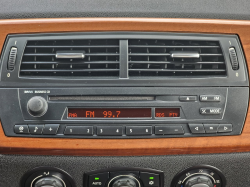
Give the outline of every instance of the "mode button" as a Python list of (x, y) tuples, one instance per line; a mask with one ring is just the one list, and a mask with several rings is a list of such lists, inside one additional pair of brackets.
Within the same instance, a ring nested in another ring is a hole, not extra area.
[(221, 108), (209, 107), (205, 108), (200, 108), (200, 114), (205, 115), (216, 115), (221, 114), (222, 110)]

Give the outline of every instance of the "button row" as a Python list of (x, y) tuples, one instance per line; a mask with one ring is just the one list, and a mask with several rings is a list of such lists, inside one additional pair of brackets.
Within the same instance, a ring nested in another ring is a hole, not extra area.
[(59, 128), (59, 124), (47, 124), (43, 125), (15, 125), (14, 130), (15, 133), (18, 134), (28, 134), (37, 135), (41, 134), (46, 135), (53, 135), (57, 134), (58, 128)]
[[(152, 126), (126, 126), (125, 131), (124, 133), (123, 131), (123, 127), (121, 126), (97, 126), (96, 129), (96, 135), (99, 136), (121, 136), (124, 134), (128, 136), (153, 135), (153, 127), (155, 130), (155, 134), (158, 135), (177, 135), (184, 134), (184, 131), (182, 126), (155, 126), (155, 128)], [(15, 134), (23, 134), (42, 135), (40, 134), (47, 135), (56, 135), (59, 127), (59, 124), (46, 124), (44, 125), (15, 125), (14, 130)], [(66, 126), (65, 130), (64, 131), (64, 135), (86, 135), (92, 136), (94, 133), (94, 127), (92, 126)]]
[(232, 132), (232, 124), (189, 124), (189, 127), (192, 133), (194, 134), (198, 134), (213, 133), (225, 133)]
[[(124, 134), (128, 136), (153, 135), (153, 130), (155, 135), (182, 135), (185, 133), (183, 128), (181, 125), (171, 126), (166, 125), (164, 126), (126, 126), (124, 133), (122, 126), (96, 126), (96, 136), (121, 136)], [(58, 124), (46, 124), (44, 125), (15, 125), (14, 130), (16, 134), (49, 135), (56, 135), (60, 125)], [(192, 124), (188, 124), (192, 134), (218, 133), (225, 133), (232, 132), (232, 124)], [(94, 133), (94, 126), (66, 126), (64, 131), (64, 135), (81, 135), (92, 136)]]
[[(221, 100), (221, 96), (219, 95), (200, 95), (199, 99), (200, 99), (201, 102), (220, 102)], [(183, 102), (192, 102), (197, 101), (197, 96), (179, 96), (179, 100)]]

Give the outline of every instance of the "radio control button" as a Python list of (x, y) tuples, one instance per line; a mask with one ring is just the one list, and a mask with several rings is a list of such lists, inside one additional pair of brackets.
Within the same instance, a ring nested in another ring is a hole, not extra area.
[(155, 126), (155, 134), (158, 135), (173, 135), (184, 134), (184, 131), (182, 126), (169, 126), (165, 125), (167, 126)]
[(93, 135), (93, 127), (91, 126), (66, 126), (64, 133), (64, 135)]
[(219, 133), (223, 133), (232, 132), (232, 124), (220, 124), (218, 130)]
[(221, 108), (208, 107), (206, 108), (200, 108), (200, 114), (205, 115), (217, 115), (221, 114), (222, 110)]
[(219, 95), (200, 95), (200, 101), (203, 102), (220, 102), (221, 100), (221, 96)]
[(55, 135), (57, 133), (59, 126), (59, 124), (45, 124), (43, 132), (44, 135)]
[(42, 116), (47, 112), (48, 108), (48, 104), (47, 102), (43, 97), (39, 96), (35, 96), (33, 97), (28, 101), (27, 106), (27, 107), (29, 114), (33, 116), (34, 117), (40, 117)]
[(189, 124), (189, 127), (192, 133), (195, 134), (204, 134), (205, 132), (205, 130), (203, 124)]
[(41, 136), (44, 127), (45, 126), (40, 124), (38, 125), (37, 125), (33, 124), (35, 125), (29, 124), (31, 125), (28, 125), (30, 133), (30, 134), (39, 135), (40, 134)]
[(183, 102), (192, 102), (197, 101), (197, 96), (179, 96), (179, 100)]
[(95, 174), (89, 176), (89, 187), (104, 187), (106, 183), (109, 178), (109, 173), (107, 172), (103, 173)]
[(17, 134), (29, 134), (29, 130), (28, 125), (15, 125), (14, 128), (14, 132)]
[(123, 132), (122, 131), (122, 126), (98, 126), (97, 129), (97, 135), (100, 136), (122, 136)]
[(152, 135), (152, 126), (127, 126), (126, 129), (126, 135), (130, 136), (141, 135)]
[(217, 133), (217, 132), (219, 125), (220, 124), (203, 124), (205, 129), (206, 133)]
[(140, 172), (140, 179), (142, 180), (143, 184), (144, 187), (159, 187), (160, 185), (160, 178), (159, 174), (144, 172)]

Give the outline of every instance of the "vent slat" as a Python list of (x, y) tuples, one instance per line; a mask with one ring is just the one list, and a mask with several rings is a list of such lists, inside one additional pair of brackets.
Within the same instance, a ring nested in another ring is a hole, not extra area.
[[(170, 56), (170, 53), (131, 53), (128, 55), (133, 56)], [(202, 54), (201, 52), (200, 56), (223, 56), (223, 54)]]
[[(119, 56), (119, 54), (115, 53), (85, 53), (85, 56)], [(27, 53), (23, 54), (23, 56), (54, 56), (57, 54), (53, 53)]]
[[(75, 39), (73, 40), (54, 40), (28, 41), (26, 46), (24, 52), (21, 64), (20, 72), (20, 76), (25, 76), (52, 77), (58, 76), (65, 77), (94, 77), (114, 77), (118, 78), (120, 69), (120, 60), (119, 39), (88, 39), (84, 40), (80, 39)], [(58, 51), (62, 51), (66, 53), (79, 53), (79, 51), (84, 54), (84, 58), (61, 58), (59, 59), (55, 57)]]
[(22, 64), (71, 64), (75, 65), (82, 64), (119, 64), (119, 62), (115, 61), (89, 61), (91, 62), (87, 61), (79, 61), (73, 62), (75, 61), (70, 62), (58, 61), (23, 61)]
[(196, 47), (201, 48), (220, 48), (220, 46), (173, 46), (157, 45), (131, 45), (128, 47), (135, 48), (198, 48)]
[(224, 72), (227, 70), (221, 69), (187, 69), (189, 70), (185, 69), (130, 69), (130, 71), (140, 71), (155, 72)]
[(197, 62), (191, 62), (175, 61), (129, 61), (129, 64), (223, 64), (226, 62), (217, 62), (207, 61), (207, 62), (205, 61), (201, 62), (203, 61)]
[(26, 48), (117, 48), (120, 46), (118, 45), (76, 45), (78, 46), (74, 45), (61, 45), (63, 46), (55, 45), (46, 45), (42, 46), (33, 45), (29, 46), (26, 46)]
[(76, 72), (105, 72), (108, 71), (106, 72), (110, 71), (108, 72), (115, 71), (120, 71), (116, 69), (24, 69), (26, 70), (21, 70), (21, 72), (73, 72), (71, 71)]
[[(132, 39), (128, 41), (129, 57), (129, 76), (147, 77), (150, 76), (156, 77), (165, 76), (187, 76), (192, 77), (199, 76), (226, 76), (226, 70), (225, 61), (221, 47), (219, 41), (210, 41), (188, 40), (177, 40), (171, 39), (165, 40), (143, 39)], [(197, 54), (194, 56), (190, 55), (192, 54)], [(174, 54), (178, 54), (178, 57)]]

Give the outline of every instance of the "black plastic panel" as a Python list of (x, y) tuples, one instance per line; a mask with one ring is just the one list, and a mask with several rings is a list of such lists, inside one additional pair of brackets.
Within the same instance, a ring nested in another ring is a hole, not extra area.
[[(57, 86), (114, 86), (248, 86), (248, 81), (245, 61), (237, 35), (224, 35), (184, 34), (162, 33), (142, 33), (116, 32), (114, 33), (84, 33), (54, 34), (28, 35), (12, 35), (8, 36), (6, 45), (5, 46), (5, 51), (2, 56), (1, 77), (1, 81), (0, 86), (9, 87), (17, 86), (20, 87), (26, 87), (33, 86), (38, 87), (42, 86), (46, 87)], [(124, 55), (120, 59), (121, 68), (120, 71), (120, 78), (100, 77), (102, 78), (94, 77), (87, 78), (81, 77), (69, 77), (71, 78), (63, 77), (33, 77), (35, 78), (19, 76), (20, 64), (25, 45), (27, 41), (46, 39), (46, 40), (75, 39), (105, 39), (120, 39), (121, 45), (120, 55)], [(131, 77), (127, 78), (128, 72), (128, 59), (126, 53), (129, 53), (126, 49), (128, 39), (148, 39), (161, 40), (165, 39), (188, 40), (219, 41), (223, 52), (226, 63), (227, 76), (214, 76), (204, 77), (203, 75), (192, 77), (188, 82), (185, 76), (174, 77), (176, 76), (168, 77)], [(10, 48), (14, 46), (18, 47), (17, 64), (15, 70), (12, 72), (7, 71), (7, 61)], [(238, 57), (240, 69), (236, 71), (232, 70), (229, 54), (229, 47), (235, 46)]]
[(171, 182), (176, 174), (183, 170), (193, 166), (204, 164), (213, 166), (221, 170), (227, 181), (227, 187), (235, 187), (248, 186), (250, 182), (249, 174), (250, 166), (248, 163), (250, 162), (250, 153), (236, 153), (232, 154), (220, 154), (198, 155), (177, 155), (169, 156), (171, 155), (163, 156), (137, 156), (125, 157), (121, 156), (117, 157), (111, 156), (105, 157), (83, 156), (79, 157), (67, 156), (33, 156), (11, 155), (0, 155), (0, 186), (11, 186), (18, 187), (22, 176), (28, 171), (36, 167), (43, 166), (57, 167), (69, 173), (75, 181), (77, 187), (83, 187), (83, 177), (84, 173), (95, 171), (95, 170), (106, 169), (114, 167), (132, 167), (149, 168), (162, 171), (164, 172), (164, 187), (170, 187)]

